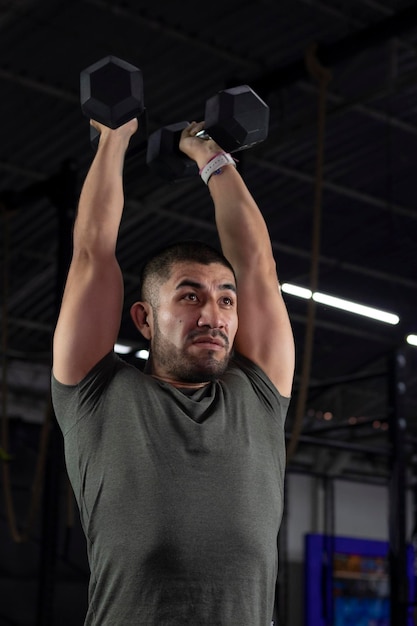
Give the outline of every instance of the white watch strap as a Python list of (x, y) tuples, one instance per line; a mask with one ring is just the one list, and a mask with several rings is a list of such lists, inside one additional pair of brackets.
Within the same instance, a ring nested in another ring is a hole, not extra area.
[(210, 178), (213, 174), (221, 173), (221, 167), (228, 165), (232, 165), (236, 168), (236, 164), (232, 156), (228, 153), (222, 152), (215, 156), (204, 166), (200, 172), (200, 175), (205, 184), (207, 185)]

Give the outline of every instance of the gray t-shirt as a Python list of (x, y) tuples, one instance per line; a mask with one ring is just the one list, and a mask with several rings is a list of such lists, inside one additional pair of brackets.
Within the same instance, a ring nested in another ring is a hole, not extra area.
[(66, 386), (52, 378), (52, 395), (56, 415), (64, 436), (67, 470), (75, 493), (86, 538), (90, 568), (89, 607), (85, 624), (91, 626), (184, 626), (190, 624), (202, 626), (270, 626), (272, 616), (277, 568), (277, 535), (282, 514), (285, 461), (284, 422), (289, 400), (281, 396), (266, 375), (250, 361), (237, 356), (220, 380), (190, 394), (141, 372), (110, 353), (76, 386)]

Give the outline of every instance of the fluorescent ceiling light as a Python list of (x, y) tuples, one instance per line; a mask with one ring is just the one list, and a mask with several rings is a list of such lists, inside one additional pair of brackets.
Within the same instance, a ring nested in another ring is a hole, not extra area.
[(114, 351), (119, 354), (127, 354), (131, 352), (132, 351), (132, 347), (128, 345), (124, 344), (116, 343), (114, 346)]
[(413, 334), (409, 334), (406, 339), (408, 344), (415, 346), (417, 346), (417, 335)]
[(281, 287), (282, 291), (289, 294), (306, 299), (312, 298), (317, 302), (322, 304), (367, 317), (380, 321), (394, 325), (398, 324), (400, 320), (397, 315), (364, 305), (322, 293), (318, 292), (313, 293), (309, 289), (288, 283), (284, 283)]
[(399, 324), (399, 318), (397, 315), (367, 306), (318, 292), (313, 294), (313, 298), (316, 302), (347, 311), (363, 316), (394, 325)]
[[(114, 346), (114, 351), (119, 354), (128, 354), (132, 352), (134, 348), (132, 345), (129, 345), (121, 343), (116, 343)], [(149, 350), (145, 349), (141, 349), (141, 350), (135, 352), (135, 357), (140, 359), (147, 360), (149, 356)]]
[(287, 283), (283, 283), (281, 287), (282, 291), (289, 294), (302, 298), (306, 299), (310, 299), (312, 297), (312, 293), (310, 289)]
[(135, 353), (135, 356), (140, 359), (147, 360), (149, 356), (149, 351), (146, 349), (141, 349)]

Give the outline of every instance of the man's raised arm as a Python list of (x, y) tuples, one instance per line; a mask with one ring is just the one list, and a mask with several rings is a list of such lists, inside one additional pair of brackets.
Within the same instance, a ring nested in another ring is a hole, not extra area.
[(123, 280), (115, 254), (117, 238), (124, 204), (123, 185), (123, 167), (125, 154), (131, 135), (137, 130), (137, 120), (133, 120), (114, 131), (93, 122), (94, 126), (101, 132), (98, 149), (81, 191), (73, 238), (73, 255), (64, 292), (62, 304), (54, 336), (53, 357), (53, 371), (56, 378), (64, 384), (77, 384), (102, 357), (112, 349), (118, 334), (123, 302)]
[[(212, 174), (208, 181), (208, 187), (214, 203), (216, 222), (223, 252), (234, 268), (237, 277), (239, 326), (235, 342), (236, 350), (259, 365), (271, 379), (282, 395), (289, 396), (291, 392), (294, 370), (294, 345), (292, 331), (285, 304), (281, 295), (269, 234), (262, 214), (240, 175), (232, 164), (221, 167), (221, 174)], [(203, 140), (195, 136), (203, 127), (203, 123), (193, 123), (182, 134), (181, 149), (196, 161), (201, 170), (213, 156), (221, 150), (212, 140)]]

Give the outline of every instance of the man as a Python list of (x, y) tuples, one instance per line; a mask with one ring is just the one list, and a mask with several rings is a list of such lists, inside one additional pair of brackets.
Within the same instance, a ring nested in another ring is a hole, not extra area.
[(197, 163), (211, 193), (223, 256), (212, 249), (190, 243), (173, 246), (149, 262), (143, 273), (141, 299), (131, 307), (133, 322), (150, 343), (150, 358), (146, 374), (124, 363), (113, 354), (121, 317), (123, 293), (121, 272), (114, 253), (123, 206), (123, 161), (130, 137), (137, 129), (136, 119), (113, 131), (93, 122), (101, 134), (98, 150), (82, 189), (74, 231), (73, 255), (55, 335), (52, 387), (56, 415), (64, 435), (67, 468), (75, 492), (86, 537), (91, 574), (86, 624), (98, 626), (183, 626), (190, 623), (208, 626), (267, 626), (271, 624), (277, 568), (276, 540), (282, 513), (282, 487), (285, 462), (284, 420), (290, 397), (294, 366), (294, 349), (291, 328), (279, 288), (269, 237), (262, 215), (231, 160), (214, 141), (197, 137), (204, 123), (191, 123), (181, 136), (180, 149)]

